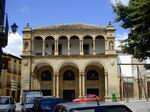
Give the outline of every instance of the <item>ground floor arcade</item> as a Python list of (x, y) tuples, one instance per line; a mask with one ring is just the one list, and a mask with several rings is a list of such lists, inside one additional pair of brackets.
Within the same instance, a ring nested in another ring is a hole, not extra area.
[[(48, 61), (43, 60), (43, 61), (36, 60), (32, 61), (35, 63), (32, 66), (31, 71), (32, 71), (31, 75), (28, 75), (27, 76), (27, 72), (23, 72), (27, 69), (25, 67), (22, 74), (22, 79), (24, 79), (22, 82), (22, 89), (28, 89), (31, 85), (31, 89), (35, 89), (42, 90), (45, 96), (46, 95), (50, 95), (62, 97), (66, 99), (71, 100), (75, 98), (81, 97), (87, 94), (95, 94), (101, 97), (102, 99), (111, 98), (112, 93), (115, 93), (118, 97), (119, 95), (119, 86), (118, 88), (119, 80), (117, 75), (117, 71), (115, 65), (112, 66), (110, 63), (105, 63), (99, 60), (93, 60), (85, 59), (81, 61), (78, 59), (74, 60), (56, 60), (46, 60)], [(108, 70), (109, 65), (110, 67), (114, 71)], [(29, 73), (30, 74), (30, 71), (28, 71)]]

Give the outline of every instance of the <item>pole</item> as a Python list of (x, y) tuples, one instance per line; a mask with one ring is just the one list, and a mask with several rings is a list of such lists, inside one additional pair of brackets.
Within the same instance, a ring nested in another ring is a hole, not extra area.
[[(138, 79), (142, 79), (140, 80), (141, 84), (142, 88), (143, 87), (145, 97), (148, 102), (148, 96), (147, 95), (145, 86), (141, 75), (141, 72), (137, 72), (140, 74), (137, 76), (141, 77)], [(138, 66), (138, 71), (140, 71), (139, 68)]]
[(139, 101), (141, 98), (141, 93), (140, 82), (139, 71), (138, 66), (137, 64), (137, 69), (138, 81), (138, 87), (139, 97)]
[(120, 79), (120, 100), (123, 100), (122, 91), (122, 79), (121, 72), (122, 74), (121, 69), (120, 65), (119, 65), (120, 77), (119, 81)]

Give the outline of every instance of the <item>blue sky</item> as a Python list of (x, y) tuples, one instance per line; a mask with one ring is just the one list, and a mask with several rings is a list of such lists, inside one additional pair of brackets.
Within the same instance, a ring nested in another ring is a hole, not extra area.
[[(117, 0), (6, 0), (6, 12), (8, 13), (9, 19), (9, 24), (12, 25), (15, 21), (19, 27), (18, 30), (20, 34), (26, 24), (26, 23), (30, 23), (31, 28), (32, 27), (43, 26), (47, 26), (57, 24), (63, 24), (80, 23), (93, 24), (100, 25), (104, 26), (108, 24), (109, 21), (114, 22), (115, 16), (112, 9), (112, 2)], [(117, 23), (113, 23), (113, 24), (117, 30), (116, 33), (119, 34), (126, 32), (127, 31), (118, 26), (120, 25)], [(128, 0), (122, 0), (125, 4)]]
[[(22, 33), (23, 27), (25, 27), (27, 23), (29, 23), (31, 27), (48, 26), (52, 25), (65, 24), (83, 23), (88, 24), (100, 25), (104, 26), (108, 25), (109, 21), (111, 21), (115, 27), (116, 29), (116, 36), (118, 40), (122, 39), (127, 38), (127, 30), (122, 29), (119, 25), (119, 23), (114, 23), (115, 18), (115, 14), (113, 12), (112, 5), (117, 1), (115, 0), (6, 0), (6, 12), (8, 13), (9, 21), (9, 25), (12, 25), (15, 21), (18, 26), (19, 26), (18, 31), (19, 32), (15, 34), (9, 33), (8, 40), (8, 45), (5, 49), (4, 47), (4, 52), (7, 52), (13, 54), (17, 56), (20, 56), (22, 52)], [(127, 5), (129, 0), (120, 0), (126, 5)]]

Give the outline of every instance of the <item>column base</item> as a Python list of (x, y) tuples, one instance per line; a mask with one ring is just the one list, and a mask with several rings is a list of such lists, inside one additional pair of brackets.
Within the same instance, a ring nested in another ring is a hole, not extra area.
[(80, 52), (80, 55), (84, 55), (83, 52)]
[(58, 52), (55, 52), (54, 55), (58, 55)]

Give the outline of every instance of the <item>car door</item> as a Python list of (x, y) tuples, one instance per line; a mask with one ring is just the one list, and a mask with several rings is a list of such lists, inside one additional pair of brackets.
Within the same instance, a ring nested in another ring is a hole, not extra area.
[(10, 98), (10, 110), (15, 110), (16, 106), (15, 102), (13, 98)]

